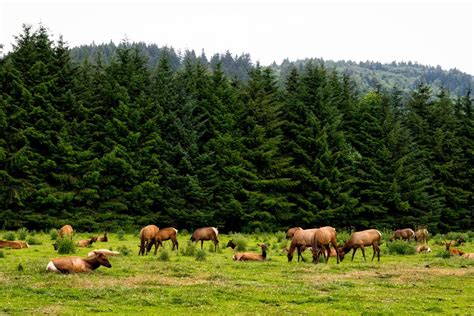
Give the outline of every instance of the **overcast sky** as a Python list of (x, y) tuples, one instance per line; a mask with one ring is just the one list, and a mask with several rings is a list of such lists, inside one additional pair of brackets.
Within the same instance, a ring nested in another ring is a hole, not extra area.
[(362, 61), (369, 60), (385, 62), (409, 60), (431, 65), (441, 65), (444, 69), (456, 68), (474, 75), (474, 26), (473, 22), (474, 6), (472, 1), (416, 1), (364, 1), (269, 1), (264, 0), (252, 1), (132, 1), (42, 1), (0, 0), (0, 41), (9, 49), (14, 41), (13, 36), (19, 34), (23, 22), (35, 26), (41, 21), (56, 38), (61, 33), (70, 46), (113, 41), (118, 42), (126, 37), (130, 40), (172, 46), (177, 49), (193, 49), (199, 54), (203, 48), (209, 58), (214, 53), (229, 50), (234, 54), (250, 53), (253, 61), (259, 60), (264, 66), (274, 61), (279, 63), (285, 58), (292, 60), (308, 57), (321, 57), (325, 59)]

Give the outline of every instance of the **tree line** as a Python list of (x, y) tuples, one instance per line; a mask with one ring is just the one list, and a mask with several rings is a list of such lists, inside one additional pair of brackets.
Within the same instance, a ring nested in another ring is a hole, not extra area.
[(44, 27), (25, 26), (22, 33), (17, 36), (13, 50), (0, 61), (0, 228), (13, 229), (24, 226), (30, 229), (46, 229), (68, 223), (80, 230), (126, 230), (152, 223), (164, 227), (169, 225), (188, 229), (212, 225), (224, 231), (272, 231), (294, 226), (324, 226), (366, 228), (389, 228), (425, 224), (434, 232), (471, 229), (473, 213), (473, 120), (470, 90), (464, 96), (452, 97), (445, 89), (434, 95), (429, 86), (422, 83), (405, 98), (399, 90), (374, 89), (361, 95), (350, 76), (311, 62), (289, 71), (282, 86), (273, 70), (258, 65), (250, 67), (247, 80), (225, 76), (220, 62), (210, 67), (198, 60), (183, 58), (181, 68), (173, 67), (173, 60), (165, 51), (152, 69), (137, 47), (124, 42), (106, 64), (99, 57), (79, 63), (73, 61), (69, 49), (62, 38), (54, 44)]

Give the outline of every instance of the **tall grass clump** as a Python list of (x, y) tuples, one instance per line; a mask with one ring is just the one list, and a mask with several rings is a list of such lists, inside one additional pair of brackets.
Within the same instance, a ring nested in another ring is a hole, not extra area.
[(50, 238), (52, 240), (57, 240), (59, 236), (58, 231), (56, 229), (52, 228), (49, 232)]
[(415, 254), (416, 250), (414, 244), (405, 242), (406, 241), (400, 241), (396, 240), (396, 241), (386, 243), (388, 251), (389, 254), (393, 254), (408, 255)]
[(57, 250), (59, 254), (66, 254), (75, 253), (76, 249), (75, 244), (73, 240), (69, 238), (59, 238), (56, 242), (58, 248)]
[(127, 246), (123, 245), (124, 246), (119, 246), (117, 247), (117, 251), (120, 252), (121, 255), (125, 256), (129, 256), (131, 253), (131, 251)]
[(244, 235), (237, 233), (232, 235), (231, 234), (231, 239), (236, 245), (236, 246), (235, 250), (240, 251), (246, 251), (248, 242)]
[(199, 261), (205, 261), (207, 256), (207, 254), (205, 250), (203, 249), (199, 249), (196, 253), (196, 260)]
[(159, 250), (158, 259), (160, 261), (169, 261), (170, 259), (170, 254), (168, 250), (163, 247), (162, 247), (160, 251)]
[(27, 235), (28, 235), (28, 230), (24, 227), (21, 228), (17, 230), (18, 239), (21, 240), (25, 240)]
[(187, 247), (182, 248), (181, 246), (180, 250), (181, 254), (185, 256), (191, 256), (191, 257), (195, 255), (196, 247), (196, 245), (194, 243), (190, 242), (188, 242), (186, 246)]
[(7, 232), (3, 235), (3, 239), (9, 241), (13, 241), (17, 238), (16, 237), (15, 233), (11, 232)]
[(120, 230), (118, 231), (117, 232), (117, 237), (119, 241), (123, 241), (127, 240), (125, 238), (125, 234), (124, 230)]
[(3, 250), (0, 250), (0, 258), (5, 258), (5, 254)]
[(275, 233), (275, 236), (277, 240), (277, 243), (281, 243), (282, 241), (286, 241), (286, 233), (282, 231), (277, 231), (279, 232)]
[(451, 253), (448, 250), (444, 249), (439, 251), (433, 256), (440, 258), (447, 259), (449, 259), (451, 257)]
[(26, 242), (30, 245), (42, 245), (42, 242), (37, 238), (33, 236), (29, 236), (26, 240)]

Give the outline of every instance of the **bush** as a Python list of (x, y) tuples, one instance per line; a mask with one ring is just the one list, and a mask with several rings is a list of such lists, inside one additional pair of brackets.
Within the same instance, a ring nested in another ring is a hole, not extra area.
[(121, 253), (121, 255), (125, 256), (129, 256), (131, 254), (131, 250), (128, 247), (124, 246), (119, 246), (118, 248), (117, 246), (117, 251)]
[(9, 241), (14, 241), (16, 238), (15, 234), (12, 232), (7, 232), (3, 235), (3, 239)]
[(207, 256), (207, 254), (205, 250), (203, 249), (199, 249), (196, 254), (196, 260), (199, 261), (205, 261)]
[(18, 229), (17, 233), (19, 241), (20, 240), (25, 240), (27, 235), (28, 235), (28, 230), (26, 228), (22, 227), (23, 228)]
[(277, 239), (277, 243), (279, 243), (286, 240), (286, 233), (282, 231), (278, 231), (275, 235), (276, 239)]
[(190, 242), (189, 241), (185, 248), (181, 248), (180, 252), (181, 252), (182, 255), (187, 256), (194, 256), (195, 254), (196, 249), (196, 245), (194, 243)]
[(391, 254), (395, 254), (408, 255), (415, 254), (416, 250), (414, 244), (405, 242), (406, 241), (402, 241), (396, 240), (398, 241), (388, 242), (387, 245), (388, 253)]
[(30, 245), (42, 245), (42, 242), (38, 239), (35, 237), (31, 236), (27, 238), (26, 242)]
[(0, 258), (5, 258), (5, 254), (3, 250), (0, 250)]
[(20, 272), (24, 271), (24, 268), (22, 264), (23, 263), (19, 263), (17, 267), (17, 270)]
[(169, 261), (170, 259), (170, 254), (168, 250), (162, 247), (160, 251), (159, 250), (158, 259), (160, 261)]
[(75, 244), (73, 240), (69, 238), (59, 238), (56, 242), (58, 248), (57, 249), (58, 253), (61, 254), (66, 254), (75, 253)]
[(444, 249), (445, 250), (441, 250), (436, 253), (435, 256), (436, 257), (447, 259), (451, 257), (451, 253), (448, 250)]
[(125, 234), (124, 230), (120, 230), (118, 231), (117, 232), (117, 237), (119, 241), (124, 241), (126, 240), (125, 235)]
[(344, 230), (342, 231), (338, 231), (336, 235), (337, 239), (337, 243), (340, 244), (344, 244), (350, 237), (351, 233), (345, 230)]
[(57, 240), (59, 236), (58, 231), (56, 229), (52, 228), (49, 232), (51, 240)]

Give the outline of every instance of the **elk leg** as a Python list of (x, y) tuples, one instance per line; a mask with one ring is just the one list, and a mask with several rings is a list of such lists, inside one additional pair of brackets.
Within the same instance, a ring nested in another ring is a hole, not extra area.
[(201, 251), (203, 248), (203, 240), (201, 240)]
[(366, 259), (364, 246), (361, 246), (360, 248), (362, 252), (364, 259), (365, 263), (366, 261)]
[(354, 247), (352, 256), (351, 261), (353, 261), (355, 253), (357, 252), (355, 251), (359, 248), (355, 248)]
[(334, 243), (332, 244), (335, 250), (336, 254), (337, 265), (338, 263), (339, 265), (339, 253), (337, 248), (337, 244)]
[(327, 265), (329, 259), (331, 250), (330, 251), (330, 246), (328, 245), (326, 245), (326, 252), (327, 250), (326, 257), (326, 261), (325, 261)]

